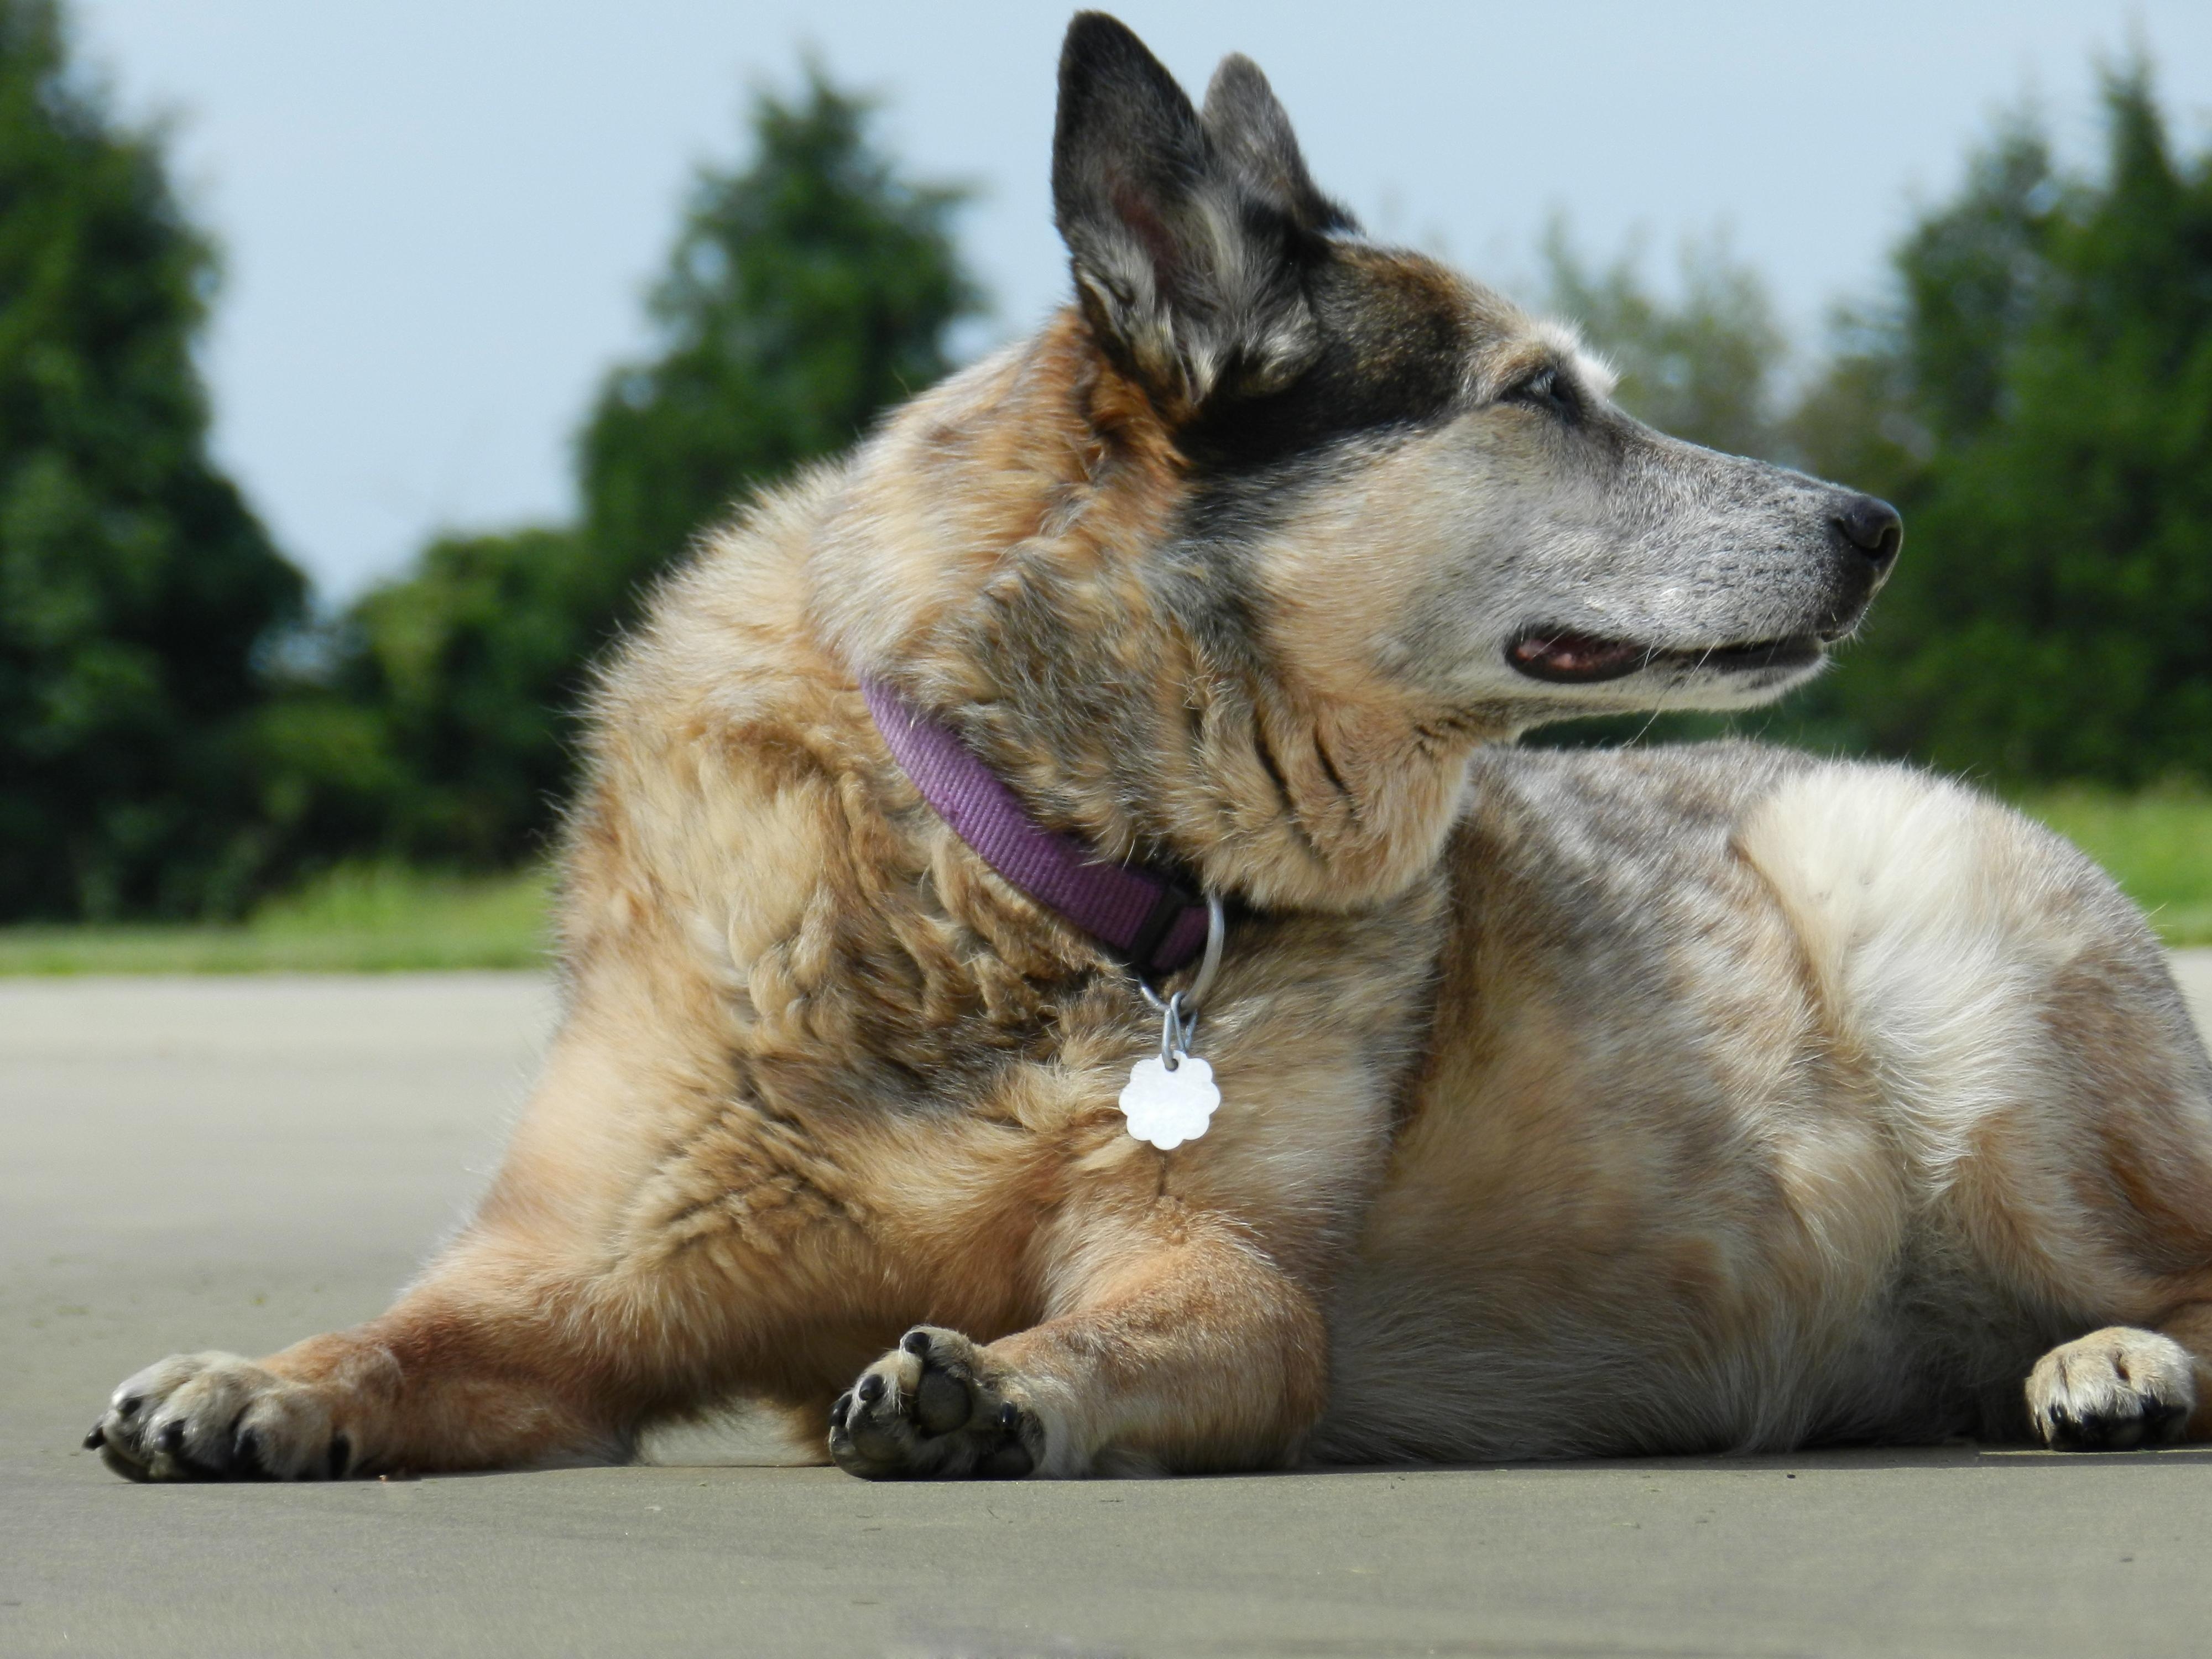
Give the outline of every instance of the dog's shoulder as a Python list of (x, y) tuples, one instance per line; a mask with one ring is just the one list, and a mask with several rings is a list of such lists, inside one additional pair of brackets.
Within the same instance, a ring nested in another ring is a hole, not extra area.
[(1741, 741), (1624, 749), (1563, 749), (1500, 745), (1479, 750), (1469, 769), (1467, 807), (1457, 843), (1463, 848), (1500, 839), (1573, 861), (1609, 860), (1630, 851), (1723, 844), (1747, 813), (1790, 781), (1816, 770), (1843, 769), (1838, 763), (1785, 748)]
[(1746, 852), (1793, 799), (1893, 795), (1947, 787), (1905, 768), (1838, 761), (1778, 746), (1726, 741), (1626, 749), (1490, 748), (1478, 753), (1470, 769), (1466, 802), (1445, 859), (1462, 927), (1501, 941), (1511, 938), (1545, 953), (1576, 943), (1601, 956), (1670, 957), (1685, 939), (1717, 937), (1769, 907), (1771, 875)]

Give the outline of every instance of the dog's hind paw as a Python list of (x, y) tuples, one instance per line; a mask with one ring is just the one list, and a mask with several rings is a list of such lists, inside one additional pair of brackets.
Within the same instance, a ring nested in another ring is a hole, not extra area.
[(349, 1443), (318, 1395), (234, 1354), (207, 1352), (174, 1356), (144, 1370), (120, 1385), (83, 1443), (99, 1450), (110, 1470), (137, 1481), (312, 1479), (344, 1475), (353, 1457)]
[(990, 1362), (987, 1351), (955, 1331), (918, 1326), (906, 1334), (897, 1348), (870, 1367), (831, 1409), (829, 1448), (833, 1460), (848, 1473), (870, 1479), (948, 1478), (1018, 1478), (1031, 1474), (1042, 1461), (1044, 1433), (1037, 1416), (1010, 1395), (1011, 1379)]
[(2197, 1401), (2192, 1364), (2189, 1352), (2170, 1337), (2140, 1328), (2112, 1326), (2052, 1349), (2038, 1362), (2027, 1383), (2027, 1405), (2034, 1430), (2048, 1447), (2062, 1450), (2120, 1450), (2179, 1439)]

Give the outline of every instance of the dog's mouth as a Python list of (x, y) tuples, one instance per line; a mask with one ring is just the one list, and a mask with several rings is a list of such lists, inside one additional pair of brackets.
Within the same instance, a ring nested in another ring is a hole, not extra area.
[(1823, 647), (1818, 636), (1810, 634), (1743, 644), (1682, 649), (1656, 647), (1627, 641), (1610, 640), (1570, 631), (1543, 629), (1524, 633), (1507, 648), (1508, 663), (1517, 673), (1551, 684), (1591, 684), (1615, 680), (1654, 666), (1676, 666), (1726, 673), (1747, 673), (1766, 670), (1790, 670), (1809, 666), (1820, 659)]

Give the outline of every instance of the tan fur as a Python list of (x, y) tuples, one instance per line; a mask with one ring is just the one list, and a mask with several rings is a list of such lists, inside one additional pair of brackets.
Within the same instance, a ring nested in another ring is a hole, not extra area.
[[(1577, 708), (1651, 702), (1657, 665), (1612, 690), (1536, 684), (1504, 666), (1495, 611), (1603, 604), (1684, 659), (1671, 684), (1713, 698), (1753, 698), (1697, 653), (1856, 617), (1790, 558), (1833, 558), (1826, 488), (1668, 443), (1613, 414), (1570, 338), (1425, 260), (1348, 241), (1328, 256), (1364, 301), (1361, 372), (1448, 381), (1450, 406), (1328, 441), (1224, 543), (1187, 533), (1213, 481), (1193, 459), (1194, 369), (1155, 386), (1082, 309), (915, 401), (847, 463), (799, 479), (711, 539), (605, 678), (565, 860), (559, 928), (565, 1012), (542, 1079), (477, 1216), (386, 1316), (259, 1361), (179, 1356), (125, 1383), (95, 1434), (124, 1473), (159, 1477), (477, 1468), (625, 1456), (644, 1427), (745, 1397), (777, 1407), (813, 1443), (836, 1400), (838, 1457), (861, 1474), (1082, 1473), (1263, 1467), (1298, 1458), (1538, 1455), (2033, 1429), (2056, 1441), (2166, 1431), (2197, 1406), (2212, 1343), (2212, 1077), (2142, 923), (2077, 854), (1983, 800), (1918, 776), (1727, 748), (1699, 755), (1546, 758), (1498, 746), (1522, 725)], [(1206, 1136), (1163, 1154), (1126, 1133), (1115, 1096), (1159, 1029), (1129, 978), (1090, 940), (1003, 882), (925, 805), (882, 744), (856, 688), (880, 674), (950, 723), (1044, 822), (1116, 859), (1174, 860), (1237, 907), (1200, 1034), (1226, 1100)], [(1577, 383), (1627, 470), (1599, 476), (1510, 389), (1550, 365)], [(1469, 562), (1505, 525), (1525, 539), (1492, 589)], [(1206, 376), (1237, 358), (1217, 329)]]
[[(1905, 772), (1790, 763), (1778, 779), (1707, 763), (1686, 777), (1662, 754), (1639, 769), (1673, 788), (1729, 781), (1713, 844), (1646, 884), (1617, 878), (1657, 913), (1602, 926), (1605, 960), (1577, 949), (1566, 902), (1606, 916), (1617, 896), (1528, 879), (1530, 802), (1512, 770), (1477, 769), (1478, 804), (1456, 846), (1458, 950), (1443, 989), (1435, 1054), (1338, 1312), (1339, 1380), (1322, 1443), (1338, 1455), (1500, 1456), (1585, 1451), (1784, 1448), (1810, 1439), (2021, 1431), (2020, 1379), (2039, 1351), (2103, 1321), (2164, 1328), (2203, 1295), (2212, 1260), (2212, 1124), (2203, 1060), (2148, 936), (2081, 860), (1996, 805)], [(2172, 1333), (2199, 1356), (2206, 1330), (2190, 1316)]]

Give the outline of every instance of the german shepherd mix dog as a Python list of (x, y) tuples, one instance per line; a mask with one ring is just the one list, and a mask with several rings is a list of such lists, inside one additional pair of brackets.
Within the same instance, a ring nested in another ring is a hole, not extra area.
[(1227, 58), (1199, 111), (1127, 29), (1086, 13), (1066, 38), (1052, 176), (1077, 298), (1036, 335), (918, 398), (842, 464), (813, 472), (712, 537), (605, 678), (565, 860), (563, 1017), (540, 1084), (478, 1213), (388, 1314), (255, 1362), (216, 1352), (165, 1359), (122, 1384), (90, 1438), (134, 1478), (321, 1477), (623, 1459), (645, 1426), (751, 1398), (865, 1477), (1244, 1469), (1308, 1460), (1478, 1460), (2032, 1435), (2056, 1447), (2124, 1447), (2212, 1429), (2212, 1069), (2142, 919), (2085, 858), (1994, 804), (1924, 775), (1743, 746), (1569, 755), (1509, 746), (1535, 723), (1595, 711), (1753, 706), (1807, 678), (1857, 621), (1899, 548), (1897, 515), (1866, 496), (1662, 437), (1620, 414), (1572, 337), (1422, 257), (1373, 245), (1310, 180), (1286, 118), (1252, 63)]

